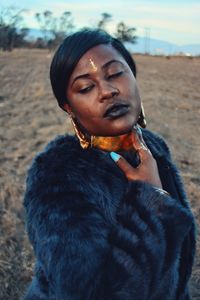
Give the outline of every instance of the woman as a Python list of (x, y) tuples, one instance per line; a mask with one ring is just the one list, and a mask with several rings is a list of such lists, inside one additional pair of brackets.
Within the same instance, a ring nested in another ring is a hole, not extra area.
[(34, 160), (28, 174), (24, 204), (26, 211), (28, 233), (36, 256), (35, 275), (24, 299), (95, 300), (161, 300), (189, 299), (188, 284), (193, 261), (195, 242), (193, 218), (178, 171), (171, 159), (169, 150), (163, 139), (155, 134), (141, 127), (145, 127), (144, 114), (136, 82), (136, 69), (133, 59), (121, 43), (103, 31), (93, 30), (82, 30), (66, 38), (55, 53), (51, 66), (50, 74), (52, 89), (60, 107), (68, 113), (75, 128), (76, 136), (67, 135), (58, 137), (47, 146)]

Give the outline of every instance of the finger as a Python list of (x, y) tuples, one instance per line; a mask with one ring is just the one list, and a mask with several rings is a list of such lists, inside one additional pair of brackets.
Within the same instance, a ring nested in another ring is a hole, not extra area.
[(145, 142), (143, 138), (142, 131), (140, 127), (141, 126), (136, 125), (136, 130), (138, 134), (138, 137), (144, 146), (149, 150), (148, 147)]
[(135, 168), (134, 168), (120, 155), (114, 152), (111, 152), (110, 155), (111, 157), (116, 163), (119, 167), (125, 174), (128, 178), (129, 174), (133, 174), (134, 171), (137, 172)]
[(142, 148), (146, 149), (147, 147), (143, 142), (142, 138), (142, 134), (141, 130), (138, 126), (134, 126), (132, 132), (132, 142), (134, 147), (136, 151), (140, 148)]
[(132, 138), (133, 146), (138, 153), (140, 157), (141, 163), (145, 160), (150, 158), (152, 155), (145, 142), (142, 136), (142, 132), (139, 126), (134, 126), (132, 133)]

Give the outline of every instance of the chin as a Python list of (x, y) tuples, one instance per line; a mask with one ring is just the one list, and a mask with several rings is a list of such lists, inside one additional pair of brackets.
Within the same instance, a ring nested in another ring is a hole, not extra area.
[[(88, 133), (95, 136), (101, 136), (108, 137), (122, 135), (127, 133), (131, 131), (134, 125), (137, 123), (138, 117), (133, 116), (133, 114), (130, 115), (130, 114), (123, 117), (111, 120), (104, 122), (100, 122), (94, 126), (93, 127), (91, 131), (88, 127)], [(94, 130), (94, 128), (96, 129), (98, 130)]]
[(128, 133), (132, 130), (133, 127), (136, 122), (130, 122), (132, 123), (124, 124), (115, 124), (115, 126), (110, 126), (105, 130), (107, 131), (105, 131), (100, 134), (96, 134), (96, 135), (103, 136), (117, 136), (122, 135)]
[(110, 133), (110, 136), (115, 136), (122, 135), (128, 133), (132, 130), (133, 126), (133, 124), (131, 127), (125, 128), (122, 130), (118, 130), (114, 131), (111, 135)]
[(130, 132), (135, 124), (137, 123), (136, 118), (133, 118), (133, 117), (126, 120), (122, 120), (124, 119), (118, 120), (116, 121), (119, 121), (115, 123), (112, 129), (112, 136), (122, 135)]

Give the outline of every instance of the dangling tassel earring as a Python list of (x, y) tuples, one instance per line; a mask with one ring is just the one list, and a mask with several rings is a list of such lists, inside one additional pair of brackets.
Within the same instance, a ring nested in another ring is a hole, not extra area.
[(137, 122), (142, 128), (146, 128), (147, 123), (145, 118), (144, 107), (143, 109), (143, 104), (141, 104), (141, 112)]
[(78, 125), (76, 120), (70, 115), (71, 122), (73, 126), (75, 133), (79, 140), (80, 144), (83, 149), (86, 149), (92, 146), (91, 145), (92, 135), (91, 137), (87, 137), (86, 134), (85, 134), (80, 130), (80, 126)]

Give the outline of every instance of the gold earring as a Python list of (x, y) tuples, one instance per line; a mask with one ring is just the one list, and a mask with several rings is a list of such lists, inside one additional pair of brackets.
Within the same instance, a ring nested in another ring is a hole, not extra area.
[(145, 117), (144, 108), (142, 103), (141, 106), (141, 112), (137, 122), (142, 128), (146, 128), (147, 123)]
[(91, 145), (92, 135), (91, 137), (87, 137), (80, 129), (80, 126), (78, 126), (77, 121), (76, 122), (75, 117), (74, 119), (70, 113), (70, 117), (72, 125), (74, 129), (75, 133), (79, 140), (80, 144), (83, 149), (87, 149), (87, 148), (91, 147)]

